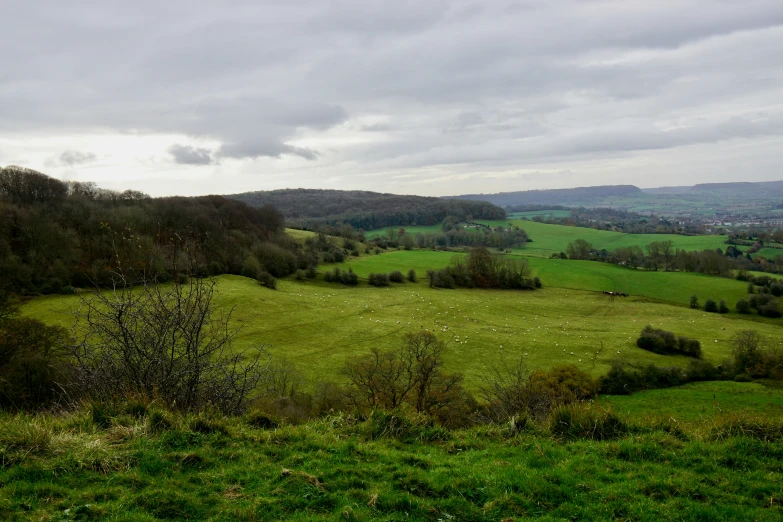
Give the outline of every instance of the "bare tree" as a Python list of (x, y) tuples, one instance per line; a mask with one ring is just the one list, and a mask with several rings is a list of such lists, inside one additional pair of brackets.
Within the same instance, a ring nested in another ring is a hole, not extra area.
[(426, 411), (428, 404), (428, 398), (433, 395), (433, 388), (439, 383), (443, 365), (443, 355), (446, 347), (434, 334), (428, 331), (420, 331), (407, 334), (400, 352), (400, 357), (404, 371), (406, 380), (412, 384), (410, 390), (413, 394), (412, 401), (417, 413)]
[(763, 355), (762, 350), (762, 337), (754, 330), (743, 330), (734, 334), (730, 340), (732, 347), (732, 352), (734, 359), (735, 371), (743, 373), (757, 371), (762, 364)]
[(672, 240), (668, 240), (659, 242), (659, 249), (661, 257), (663, 258), (665, 271), (670, 271), (672, 268), (672, 263), (675, 255), (674, 244)]
[(432, 413), (450, 401), (458, 400), (462, 391), (461, 384), (463, 378), (459, 375), (446, 374), (443, 370), (445, 346), (433, 333), (426, 331), (407, 333), (399, 350), (385, 351), (374, 349), (367, 355), (347, 364), (344, 370), (349, 382), (348, 393), (349, 399), (356, 407), (383, 408), (394, 409), (408, 402), (418, 413)]
[(647, 259), (651, 270), (657, 271), (659, 268), (662, 256), (661, 249), (661, 242), (654, 241), (645, 246), (645, 250), (647, 251)]
[(523, 358), (511, 364), (502, 356), (500, 362), (490, 367), (488, 371), (481, 377), (482, 383), (480, 387), (481, 396), (487, 406), (485, 411), (489, 421), (494, 422), (504, 421), (519, 415), (529, 414), (535, 417), (545, 416), (551, 408), (553, 401), (549, 393), (535, 385), (533, 377)]
[(392, 351), (383, 352), (374, 347), (370, 353), (346, 365), (343, 372), (349, 380), (348, 399), (356, 408), (387, 408), (394, 409), (400, 406), (405, 398), (413, 387), (413, 383), (406, 372), (398, 352)]
[(75, 330), (80, 339), (73, 349), (78, 390), (92, 398), (110, 400), (134, 395), (159, 400), (176, 409), (190, 411), (213, 407), (230, 414), (242, 411), (251, 400), (268, 365), (267, 353), (263, 346), (252, 351), (233, 348), (232, 342), (238, 330), (230, 324), (232, 310), (219, 312), (213, 304), (216, 281), (189, 277), (185, 283), (162, 285), (143, 277), (134, 281), (127, 280), (121, 272), (116, 272), (111, 290), (96, 289), (92, 296), (83, 298), (80, 309), (76, 312), (77, 322)]
[(481, 397), (488, 406), (487, 410), (491, 421), (501, 421), (509, 419), (513, 416), (527, 411), (529, 398), (529, 377), (530, 373), (522, 357), (514, 364), (508, 363), (505, 358), (501, 357), (500, 363), (491, 366), (485, 374), (481, 376), (482, 383), (480, 387)]
[(301, 390), (304, 379), (302, 374), (294, 364), (287, 357), (271, 358), (267, 371), (261, 381), (261, 389), (266, 397), (294, 397)]

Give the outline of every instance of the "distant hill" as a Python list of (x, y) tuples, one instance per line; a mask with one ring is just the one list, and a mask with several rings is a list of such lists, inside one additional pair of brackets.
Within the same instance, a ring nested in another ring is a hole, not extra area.
[(699, 192), (710, 191), (731, 191), (737, 193), (765, 193), (774, 192), (783, 195), (783, 181), (774, 181), (770, 182), (742, 182), (720, 183), (706, 183), (694, 185), (690, 190)]
[(290, 224), (301, 225), (320, 223), (332, 224), (345, 223), (361, 229), (368, 230), (390, 226), (432, 225), (439, 223), (447, 216), (455, 216), (461, 219), (505, 219), (505, 211), (496, 205), (483, 201), (453, 200), (431, 197), (400, 195), (373, 192), (312, 189), (284, 189), (269, 191), (259, 191), (228, 195), (224, 197), (244, 202), (254, 208), (269, 204), (279, 210)]
[(692, 191), (693, 186), (675, 186), (671, 187), (667, 187), (645, 188), (641, 189), (643, 193), (650, 194), (679, 194), (686, 193)]
[(643, 198), (647, 196), (674, 197), (680, 195), (689, 195), (700, 198), (720, 196), (720, 193), (735, 195), (752, 195), (776, 198), (783, 197), (783, 181), (773, 181), (769, 182), (750, 182), (704, 183), (691, 186), (680, 186), (649, 188), (641, 189), (633, 185), (619, 185), (584, 187), (565, 189), (534, 190), (488, 194), (469, 194), (446, 197), (450, 199), (464, 199), (486, 201), (504, 207), (519, 207), (533, 205), (598, 206), (607, 205), (606, 198), (616, 197)]
[(583, 203), (612, 196), (635, 196), (644, 194), (641, 189), (632, 185), (616, 185), (614, 186), (605, 186), (583, 187), (567, 189), (536, 190), (490, 194), (471, 194), (449, 197), (451, 199), (461, 199), (487, 201), (496, 205), (507, 206), (537, 204), (562, 204)]

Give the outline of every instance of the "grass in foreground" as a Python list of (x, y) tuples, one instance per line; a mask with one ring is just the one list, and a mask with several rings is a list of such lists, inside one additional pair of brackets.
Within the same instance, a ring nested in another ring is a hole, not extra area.
[(783, 431), (779, 423), (744, 419), (683, 429), (664, 424), (630, 427), (627, 434), (600, 441), (580, 438), (567, 442), (552, 436), (544, 426), (531, 426), (516, 434), (501, 426), (451, 432), (379, 413), (359, 424), (347, 417), (336, 417), (300, 426), (266, 430), (254, 427), (254, 417), (228, 419), (209, 416), (117, 416), (105, 429), (94, 424), (88, 410), (62, 416), (0, 416), (0, 517), (4, 520), (115, 520), (138, 521), (171, 520), (522, 520), (532, 517), (548, 520), (779, 520), (783, 514)]

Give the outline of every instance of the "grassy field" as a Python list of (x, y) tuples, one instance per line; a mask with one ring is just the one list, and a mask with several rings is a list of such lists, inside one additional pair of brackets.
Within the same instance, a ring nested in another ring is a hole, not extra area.
[(768, 259), (772, 260), (779, 256), (783, 257), (783, 248), (772, 248), (766, 247), (761, 249), (755, 254), (752, 256), (762, 256)]
[(718, 381), (693, 383), (673, 388), (644, 391), (625, 396), (604, 396), (599, 401), (611, 405), (616, 412), (634, 421), (641, 421), (652, 418), (671, 419), (678, 421), (690, 421), (718, 418), (728, 413), (778, 417), (783, 418), (783, 389), (766, 387), (757, 383), (743, 383)]
[[(253, 280), (237, 276), (220, 276), (217, 303), (222, 308), (234, 307), (234, 319), (244, 326), (236, 341), (241, 348), (268, 345), (272, 355), (286, 357), (296, 363), (311, 380), (335, 380), (346, 361), (375, 347), (386, 348), (397, 346), (406, 332), (428, 329), (437, 333), (448, 345), (447, 362), (450, 370), (465, 372), (469, 387), (475, 387), (480, 374), (503, 357), (514, 358), (525, 357), (531, 368), (546, 368), (569, 362), (597, 376), (606, 373), (613, 361), (685, 365), (687, 358), (661, 356), (636, 348), (635, 341), (642, 327), (648, 324), (701, 340), (706, 360), (718, 363), (730, 354), (730, 338), (737, 331), (750, 328), (758, 330), (769, 343), (782, 344), (780, 321), (752, 322), (737, 314), (722, 316), (634, 297), (614, 301), (594, 292), (548, 287), (538, 291), (452, 290), (431, 289), (422, 281), (416, 284), (405, 283), (379, 289), (363, 285), (353, 288), (335, 284), (281, 280), (277, 290), (269, 290)], [(78, 296), (55, 296), (32, 300), (24, 308), (23, 313), (50, 323), (71, 326), (73, 322), (71, 312), (78, 304)], [(378, 263), (388, 263), (397, 257), (395, 253), (357, 259), (350, 264), (361, 274), (379, 268)], [(406, 254), (437, 255), (443, 254), (413, 251)]]
[[(512, 224), (524, 229), (533, 241), (529, 243), (522, 249), (516, 249), (515, 252), (529, 256), (549, 257), (554, 253), (566, 252), (567, 244), (577, 239), (584, 239), (592, 244), (594, 248), (612, 250), (636, 245), (642, 247), (654, 241), (673, 241), (675, 247), (689, 251), (721, 248), (725, 250), (728, 237), (719, 235), (699, 236), (688, 236), (672, 234), (628, 234), (620, 232), (605, 231), (579, 227), (556, 225), (516, 219), (502, 221), (479, 221), (493, 227)], [(403, 227), (410, 233), (433, 233), (442, 231), (439, 224), (434, 226), (417, 226)], [(385, 234), (385, 228), (367, 232), (368, 239)], [(388, 227), (396, 230), (400, 227)]]
[(285, 231), (287, 235), (299, 241), (303, 242), (308, 238), (316, 236), (316, 232), (294, 229), (290, 229), (286, 228)]
[(691, 295), (697, 295), (701, 303), (710, 298), (717, 300), (725, 299), (732, 309), (736, 301), (747, 296), (747, 284), (736, 280), (686, 272), (655, 272), (631, 269), (610, 264), (587, 261), (528, 258), (530, 267), (547, 285), (563, 288), (598, 291), (616, 291), (682, 304), (687, 304)]
[(592, 244), (595, 249), (605, 249), (610, 251), (625, 247), (636, 246), (642, 247), (654, 241), (673, 241), (675, 248), (690, 250), (700, 250), (721, 248), (725, 250), (728, 236), (687, 236), (671, 234), (628, 234), (620, 232), (606, 231), (577, 227), (540, 223), (532, 221), (510, 220), (512, 221), (481, 221), (491, 226), (496, 226), (506, 223), (511, 223), (519, 226), (526, 231), (528, 235), (533, 241), (520, 251), (526, 255), (548, 257), (554, 253), (565, 252), (568, 244), (578, 239), (583, 239)]
[(524, 218), (530, 219), (537, 216), (551, 217), (556, 218), (561, 218), (570, 216), (570, 210), (535, 210), (537, 211), (519, 212), (515, 212), (507, 214), (509, 220), (520, 220)]
[(395, 232), (402, 228), (412, 234), (420, 233), (425, 234), (441, 233), (442, 229), (441, 224), (425, 226), (409, 226), (403, 227), (395, 226), (372, 230), (365, 233), (366, 238), (371, 239), (376, 237), (385, 236), (388, 230), (394, 230)]
[[(654, 272), (631, 269), (610, 264), (587, 261), (566, 260), (542, 258), (527, 258), (533, 274), (540, 276), (547, 287), (595, 291), (617, 291), (686, 305), (691, 295), (698, 295), (702, 302), (709, 298), (724, 299), (733, 307), (737, 300), (747, 296), (747, 284), (735, 280), (682, 272)], [(387, 273), (397, 269), (405, 274), (411, 269), (416, 270), (420, 278), (425, 278), (426, 270), (441, 268), (448, 265), (452, 257), (466, 255), (461, 253), (415, 250), (407, 251), (393, 250), (379, 255), (354, 258), (339, 266), (345, 270), (349, 267), (365, 279), (370, 273)]]
[(0, 415), (0, 519), (8, 521), (45, 520), (111, 520), (148, 522), (162, 520), (261, 521), (361, 520), (412, 521), (630, 520), (779, 521), (783, 515), (783, 446), (780, 424), (760, 424), (766, 430), (754, 436), (737, 436), (738, 427), (760, 426), (751, 422), (687, 428), (674, 424), (631, 426), (607, 440), (565, 440), (552, 435), (546, 425), (534, 425), (515, 435), (502, 425), (450, 432), (420, 423), (391, 424), (391, 416), (378, 413), (363, 423), (344, 416), (271, 430), (255, 428), (253, 417), (227, 419), (211, 416), (160, 416), (117, 414), (108, 426), (95, 423), (88, 409), (68, 414), (36, 417)]
[[(517, 520), (782, 520), (783, 509), (783, 391), (753, 383), (712, 382), (597, 399), (589, 411), (612, 407), (620, 419), (617, 433), (595, 441), (592, 421), (580, 437), (568, 438), (556, 431), (563, 423), (544, 419), (513, 433), (506, 424), (450, 431), (420, 419), (403, 419), (376, 412), (363, 422), (344, 414), (299, 425), (261, 430), (254, 416), (223, 418), (213, 414), (185, 416), (162, 412), (156, 416), (118, 409), (108, 422), (98, 423), (88, 407), (69, 413), (29, 416), (0, 413), (0, 520), (112, 520), (135, 521), (182, 520), (443, 520), (502, 521)], [(233, 309), (233, 321), (242, 327), (235, 343), (241, 348), (265, 347), (275, 357), (284, 357), (296, 364), (309, 382), (342, 380), (343, 365), (374, 348), (398, 347), (407, 331), (431, 330), (447, 343), (446, 370), (465, 373), (467, 387), (476, 393), (482, 375), (496, 362), (524, 358), (530, 370), (571, 363), (596, 377), (605, 374), (614, 362), (684, 366), (688, 358), (653, 354), (635, 347), (636, 335), (647, 324), (701, 340), (705, 360), (718, 364), (731, 355), (731, 337), (740, 330), (756, 329), (769, 347), (783, 348), (783, 322), (739, 315), (708, 314), (685, 306), (691, 294), (734, 301), (747, 294), (744, 282), (686, 273), (643, 272), (595, 262), (529, 258), (531, 269), (544, 280), (544, 289), (531, 291), (428, 288), (424, 271), (445, 266), (454, 253), (414, 250), (353, 258), (339, 266), (366, 277), (369, 273), (416, 270), (420, 280), (384, 288), (344, 286), (317, 281), (280, 280), (275, 291), (241, 276), (218, 276), (216, 303), (222, 310)], [(70, 328), (79, 295), (41, 297), (24, 303), (22, 314)], [(610, 300), (601, 290), (625, 291), (632, 296)]]

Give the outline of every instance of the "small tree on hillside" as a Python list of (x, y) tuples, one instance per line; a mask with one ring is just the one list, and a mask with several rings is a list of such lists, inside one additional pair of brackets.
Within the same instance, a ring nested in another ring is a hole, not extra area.
[(399, 350), (381, 351), (375, 348), (368, 354), (346, 364), (343, 372), (349, 380), (348, 397), (355, 406), (361, 408), (378, 408), (395, 409), (406, 403), (413, 407), (417, 412), (435, 414), (450, 403), (460, 400), (462, 393), (461, 376), (446, 374), (443, 370), (445, 346), (435, 335), (427, 331), (420, 331), (407, 334)]
[(590, 243), (583, 239), (578, 239), (573, 242), (569, 243), (566, 250), (569, 259), (585, 260), (590, 258), (590, 255), (593, 250), (593, 247)]
[(396, 270), (391, 272), (388, 275), (390, 281), (392, 282), (399, 283), (403, 283), (405, 279), (403, 275), (400, 271)]
[(747, 299), (739, 299), (736, 305), (737, 312), (743, 314), (747, 314), (751, 313), (752, 309), (750, 304)]
[(738, 332), (731, 338), (732, 352), (734, 359), (734, 368), (737, 373), (752, 373), (760, 364), (762, 360), (761, 337), (755, 330), (743, 330)]

